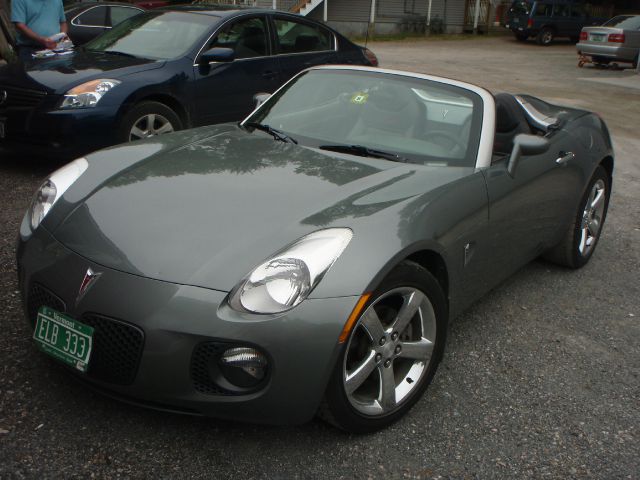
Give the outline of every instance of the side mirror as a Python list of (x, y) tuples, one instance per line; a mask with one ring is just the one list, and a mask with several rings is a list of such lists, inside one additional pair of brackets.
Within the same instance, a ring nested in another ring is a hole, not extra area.
[(255, 108), (257, 108), (267, 101), (270, 98), (271, 94), (262, 92), (261, 93), (257, 93), (253, 96), (253, 100), (255, 104)]
[(540, 136), (528, 134), (518, 134), (514, 140), (514, 145), (508, 163), (507, 170), (510, 176), (514, 177), (516, 167), (522, 155), (528, 156), (533, 155), (538, 155), (546, 152), (549, 148), (549, 143), (547, 139)]
[(227, 48), (214, 47), (202, 53), (199, 60), (199, 64), (207, 65), (213, 62), (230, 62), (234, 61), (235, 57), (235, 53), (233, 49)]

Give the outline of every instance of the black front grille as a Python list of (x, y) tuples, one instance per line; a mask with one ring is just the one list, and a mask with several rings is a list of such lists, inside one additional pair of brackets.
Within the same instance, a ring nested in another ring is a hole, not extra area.
[(0, 109), (11, 108), (32, 108), (38, 106), (46, 96), (46, 92), (37, 90), (27, 89), (12, 86), (0, 85)]
[(220, 356), (229, 345), (223, 346), (217, 343), (209, 342), (202, 343), (195, 348), (191, 360), (191, 377), (194, 388), (201, 393), (212, 395), (232, 395), (233, 393), (223, 389), (214, 382), (211, 377), (212, 367), (218, 360)]
[[(126, 385), (131, 384), (135, 378), (144, 345), (144, 333), (140, 328), (113, 318), (106, 317), (96, 314), (84, 314), (79, 321), (94, 328), (93, 345), (87, 376), (98, 380), (115, 384)], [(32, 328), (35, 328), (39, 308), (43, 305), (50, 307), (60, 312), (66, 312), (66, 307), (64, 302), (49, 290), (38, 283), (34, 283), (29, 290), (27, 301), (27, 309)]]
[(93, 346), (88, 373), (91, 377), (102, 381), (116, 384), (127, 385), (133, 383), (137, 371), (144, 344), (144, 333), (140, 328), (121, 321), (96, 314), (86, 314), (81, 317), (81, 322), (94, 328)]
[(66, 308), (65, 303), (58, 297), (49, 290), (37, 283), (34, 283), (30, 288), (27, 301), (27, 308), (29, 321), (30, 321), (33, 329), (35, 325), (39, 308), (44, 305), (52, 308), (60, 312), (65, 312)]

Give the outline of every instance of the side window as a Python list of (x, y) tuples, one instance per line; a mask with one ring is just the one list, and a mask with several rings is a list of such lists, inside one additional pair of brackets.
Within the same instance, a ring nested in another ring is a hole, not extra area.
[(552, 14), (552, 4), (550, 3), (538, 3), (536, 4), (535, 15), (537, 17), (550, 17)]
[(579, 18), (586, 17), (587, 15), (586, 10), (584, 5), (580, 4), (573, 4), (571, 7), (571, 16), (575, 18)]
[(110, 25), (114, 26), (127, 19), (134, 16), (142, 12), (137, 9), (128, 7), (116, 6), (110, 6)]
[(331, 50), (333, 47), (333, 36), (331, 32), (321, 27), (287, 19), (274, 18), (277, 33), (278, 47), (278, 53), (296, 53)]
[(99, 6), (88, 9), (73, 20), (73, 24), (80, 26), (88, 26), (103, 27), (107, 26), (107, 7), (103, 6)]
[(555, 17), (569, 17), (570, 15), (570, 6), (567, 4), (556, 4), (554, 7), (554, 11), (553, 13)]
[(268, 50), (267, 29), (264, 17), (256, 17), (239, 21), (223, 27), (216, 37), (210, 44), (208, 48), (220, 47), (233, 49), (237, 59), (258, 57), (268, 55)]

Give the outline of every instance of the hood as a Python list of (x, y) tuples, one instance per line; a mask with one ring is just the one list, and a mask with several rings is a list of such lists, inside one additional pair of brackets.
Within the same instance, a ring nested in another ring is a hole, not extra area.
[(0, 84), (32, 89), (44, 90), (50, 93), (63, 93), (74, 86), (84, 82), (108, 76), (110, 78), (118, 79), (134, 73), (155, 69), (162, 67), (166, 63), (147, 59), (87, 51), (80, 49), (72, 54), (48, 58), (25, 63), (17, 61), (8, 64), (0, 69)]
[[(357, 223), (373, 220), (380, 212), (468, 173), (465, 169), (420, 166), (330, 153), (275, 141), (261, 132), (248, 133), (238, 128), (227, 128), (216, 135), (170, 151), (162, 151), (132, 165), (102, 181), (83, 199), (69, 206), (70, 213), (53, 229), (54, 236), (70, 249), (99, 264), (122, 271), (160, 280), (227, 291), (261, 261), (305, 234), (327, 227), (349, 226), (357, 234)], [(107, 152), (101, 152), (100, 162), (108, 162)], [(76, 195), (71, 187), (65, 196), (68, 200)], [(85, 175), (91, 175), (92, 160)]]

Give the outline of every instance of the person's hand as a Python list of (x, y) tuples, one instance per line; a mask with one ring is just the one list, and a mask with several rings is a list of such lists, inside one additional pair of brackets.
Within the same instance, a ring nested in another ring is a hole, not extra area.
[(55, 41), (51, 40), (48, 38), (43, 38), (43, 44), (45, 47), (46, 48), (52, 50), (52, 49), (56, 48), (57, 44)]

